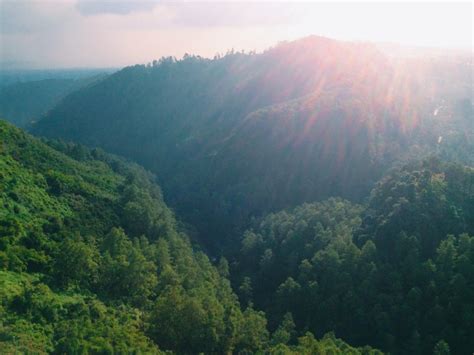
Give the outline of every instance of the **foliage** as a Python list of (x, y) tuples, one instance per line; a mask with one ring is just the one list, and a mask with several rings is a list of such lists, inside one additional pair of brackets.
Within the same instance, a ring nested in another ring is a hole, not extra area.
[(366, 209), (343, 200), (333, 198), (320, 203), (306, 204), (290, 210), (268, 215), (242, 236), (241, 248), (236, 257), (233, 275), (236, 284), (242, 283), (239, 293), (243, 302), (253, 302), (269, 316), (270, 328), (276, 329), (274, 336), (283, 345), (290, 335), (279, 322), (291, 315), (297, 330), (308, 329), (318, 336), (332, 330), (353, 344), (370, 344), (394, 354), (428, 354), (432, 352), (466, 354), (473, 348), (474, 317), (474, 256), (473, 252), (474, 218), (474, 172), (472, 168), (440, 161), (432, 158), (397, 169), (381, 181), (373, 191)]
[[(230, 272), (228, 262), (223, 258), (217, 268), (212, 265), (206, 255), (193, 249), (189, 240), (179, 229), (172, 213), (163, 202), (160, 190), (149, 174), (137, 166), (103, 152), (57, 141), (40, 141), (0, 120), (1, 149), (0, 154), (0, 310), (0, 346), (2, 352), (49, 353), (161, 353), (166, 350), (178, 353), (250, 353), (267, 351), (270, 345), (265, 314), (250, 307), (243, 311), (226, 278)], [(292, 332), (290, 318), (282, 326), (282, 332)]]
[[(160, 328), (175, 312), (174, 307), (148, 318), (149, 309), (157, 309), (172, 287), (179, 287), (181, 299), (188, 305), (202, 305), (203, 311), (195, 313), (190, 309), (203, 332), (208, 332), (211, 338), (193, 337), (192, 333), (183, 333), (184, 343), (189, 342), (194, 350), (220, 346), (230, 320), (225, 318), (225, 312), (241, 312), (228, 284), (211, 265), (206, 257), (193, 251), (187, 238), (177, 230), (173, 215), (162, 201), (160, 190), (140, 168), (108, 155), (57, 142), (50, 144), (73, 156), (80, 156), (80, 160), (74, 159), (6, 124), (1, 122), (0, 199), (2, 207), (0, 215), (1, 259), (3, 271), (1, 279), (6, 285), (1, 303), (7, 315), (2, 321), (4, 348), (24, 349), (24, 351), (65, 352), (129, 351), (159, 352), (152, 340), (163, 340), (147, 329)], [(174, 350), (175, 341), (169, 340), (158, 345)], [(139, 229), (135, 217), (141, 210), (148, 215), (139, 221)], [(180, 331), (170, 323), (165, 326), (176, 334)], [(29, 275), (37, 275), (33, 280)], [(94, 155), (102, 160), (93, 159)]]
[(287, 43), (283, 43), (260, 54), (231, 53), (211, 59), (187, 55), (180, 60), (164, 58), (151, 64), (128, 67), (88, 87), (71, 93), (32, 128), (34, 134), (66, 139), (104, 149), (134, 160), (157, 174), (169, 203), (186, 223), (192, 225), (198, 233), (199, 239), (212, 252), (218, 254), (222, 248), (235, 248), (240, 234), (253, 218), (300, 204), (337, 196), (361, 203), (376, 182), (395, 162), (413, 157), (417, 159), (435, 152), (446, 158), (472, 163), (474, 137), (472, 131), (471, 68), (460, 59), (450, 66), (444, 61), (392, 61), (372, 45), (340, 42), (314, 36)]
[[(393, 354), (470, 354), (474, 348), (474, 192), (471, 67), (461, 57), (391, 60), (372, 45), (344, 43), (315, 37), (279, 45), (259, 55), (230, 52), (213, 60), (187, 55), (181, 60), (167, 57), (148, 65), (129, 67), (69, 94), (31, 128), (34, 133), (76, 141), (98, 148), (90, 149), (78, 144), (34, 138), (0, 121), (0, 349), (30, 353), (150, 353), (331, 354), (380, 354), (365, 343)], [(105, 153), (102, 148), (139, 162), (157, 174), (169, 202), (184, 221), (179, 224), (165, 202), (153, 175), (131, 162)], [(45, 105), (46, 97), (36, 97)]]

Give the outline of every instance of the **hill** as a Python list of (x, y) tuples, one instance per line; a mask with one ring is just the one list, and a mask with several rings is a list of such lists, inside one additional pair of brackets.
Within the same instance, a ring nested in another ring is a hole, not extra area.
[(92, 76), (79, 79), (66, 79), (58, 78), (46, 79), (35, 81), (19, 82), (4, 86), (0, 88), (0, 117), (9, 121), (19, 127), (26, 127), (38, 119), (60, 102), (61, 99), (70, 93), (105, 77), (105, 74), (97, 74)]
[[(251, 217), (306, 202), (337, 196), (359, 203), (386, 170), (396, 162), (437, 152), (450, 158), (473, 159), (473, 137), (468, 128), (472, 118), (471, 88), (467, 80), (471, 67), (461, 59), (451, 62), (415, 59), (394, 59), (386, 56), (371, 44), (342, 42), (314, 36), (293, 42), (283, 43), (260, 54), (230, 53), (212, 60), (188, 55), (181, 60), (165, 58), (146, 65), (126, 68), (93, 85), (70, 94), (31, 129), (33, 133), (97, 146), (137, 161), (158, 175), (168, 202), (185, 221), (196, 228), (201, 241), (214, 250), (236, 241), (236, 237), (249, 222)], [(456, 81), (447, 81), (456, 72)]]
[(224, 260), (215, 268), (203, 253), (193, 248), (187, 237), (180, 229), (173, 215), (162, 200), (161, 191), (150, 174), (138, 166), (97, 149), (91, 150), (79, 145), (37, 139), (0, 120), (0, 260), (0, 347), (3, 353), (163, 353), (168, 350), (174, 353), (252, 353), (260, 351), (294, 353), (311, 353), (315, 351), (329, 351), (340, 354), (349, 349), (355, 354), (381, 354), (369, 347), (353, 348), (330, 333), (318, 341), (311, 333), (299, 333), (301, 337), (290, 342), (285, 336), (292, 329), (289, 325), (279, 328), (279, 336), (270, 336), (265, 315), (249, 306), (243, 311), (228, 282), (228, 266)]
[(474, 331), (473, 315), (474, 277), (474, 169), (455, 164), (444, 163), (436, 159), (429, 159), (394, 170), (376, 185), (372, 192), (367, 208), (338, 198), (331, 198), (323, 202), (301, 205), (295, 208), (271, 214), (255, 222), (252, 228), (242, 234), (240, 248), (236, 251), (231, 274), (242, 302), (251, 302), (268, 314), (270, 327), (286, 314), (290, 315), (297, 329), (307, 329), (316, 334), (321, 334), (330, 329), (354, 344), (370, 344), (393, 354), (438, 354), (437, 348), (444, 344), (455, 354), (468, 354), (474, 346), (471, 335)]

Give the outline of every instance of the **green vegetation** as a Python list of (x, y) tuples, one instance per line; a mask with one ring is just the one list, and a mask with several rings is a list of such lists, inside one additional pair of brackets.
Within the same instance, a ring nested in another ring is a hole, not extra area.
[(146, 65), (128, 67), (95, 84), (69, 95), (32, 128), (32, 133), (78, 142), (124, 156), (141, 164), (158, 176), (168, 202), (183, 220), (195, 228), (202, 243), (215, 254), (228, 247), (235, 248), (239, 236), (252, 218), (300, 204), (336, 196), (362, 203), (374, 185), (395, 162), (427, 156), (434, 152), (448, 159), (471, 163), (474, 156), (471, 95), (472, 91), (471, 68), (460, 59), (449, 67), (444, 61), (394, 61), (386, 57), (372, 45), (347, 43), (316, 37), (310, 37), (298, 41), (281, 44), (261, 54), (230, 53), (212, 60), (188, 55), (181, 60), (165, 58)]
[(446, 349), (446, 343), (454, 354), (468, 354), (473, 348), (474, 318), (474, 170), (459, 165), (442, 163), (436, 159), (429, 159), (421, 163), (408, 165), (395, 171), (380, 182), (373, 191), (367, 209), (340, 199), (330, 199), (324, 202), (303, 205), (292, 210), (269, 215), (244, 234), (235, 264), (235, 283), (240, 285), (239, 294), (243, 302), (250, 300), (269, 315), (270, 326), (275, 327), (281, 318), (289, 314), (297, 329), (307, 329), (319, 335), (331, 329), (353, 344), (370, 344), (395, 354), (429, 354), (435, 349)]
[(59, 103), (62, 98), (75, 91), (105, 77), (105, 74), (94, 74), (91, 72), (89, 77), (74, 80), (55, 78), (23, 82), (16, 82), (0, 88), (0, 117), (8, 120), (19, 127), (27, 127), (34, 121), (38, 120), (49, 110)]
[[(188, 239), (179, 229), (172, 213), (163, 202), (160, 190), (151, 176), (138, 166), (95, 149), (90, 150), (78, 145), (36, 139), (0, 120), (0, 314), (0, 349), (4, 353), (157, 353), (168, 350), (178, 353), (252, 353), (256, 352), (287, 353), (305, 351), (310, 354), (315, 349), (350, 349), (348, 345), (330, 335), (318, 342), (310, 333), (288, 347), (282, 329), (274, 339), (283, 339), (285, 343), (271, 341), (264, 313), (254, 310), (250, 304), (243, 312), (226, 276), (225, 264), (216, 269), (202, 252), (194, 251)], [(359, 351), (365, 354), (372, 350), (365, 348)]]
[[(380, 350), (392, 354), (471, 354), (474, 348), (474, 144), (471, 67), (463, 57), (397, 59), (386, 57), (372, 45), (337, 42), (315, 36), (294, 42), (284, 43), (261, 54), (229, 53), (211, 60), (187, 55), (181, 60), (165, 58), (146, 65), (129, 67), (70, 93), (31, 128), (33, 133), (63, 140), (37, 139), (5, 123), (0, 123), (0, 347), (8, 352), (48, 353), (309, 354), (380, 354)], [(134, 163), (106, 153), (101, 149), (132, 159), (154, 172), (174, 213), (168, 208), (153, 175)]]

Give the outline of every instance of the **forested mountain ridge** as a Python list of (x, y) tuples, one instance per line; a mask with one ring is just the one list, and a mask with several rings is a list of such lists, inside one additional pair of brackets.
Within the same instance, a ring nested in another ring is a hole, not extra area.
[[(212, 60), (188, 55), (181, 60), (166, 58), (146, 66), (128, 67), (91, 87), (71, 94), (33, 127), (32, 131), (36, 134), (76, 141), (131, 158), (157, 174), (168, 201), (184, 220), (196, 228), (202, 241), (211, 246), (222, 246), (227, 238), (248, 222), (249, 218), (290, 206), (334, 196), (360, 201), (368, 194), (372, 186), (395, 161), (426, 155), (434, 151), (470, 159), (474, 147), (472, 134), (466, 128), (472, 118), (471, 89), (462, 73), (469, 73), (471, 69), (467, 63), (457, 61), (450, 66), (434, 61), (395, 60), (386, 56), (371, 44), (343, 42), (313, 36), (298, 41), (281, 44), (261, 54), (230, 53)], [(437, 68), (449, 68), (457, 73), (458, 81), (448, 82), (451, 73), (437, 73)], [(466, 148), (453, 154), (448, 145)], [(455, 111), (463, 99), (467, 110)]]
[(22, 82), (17, 82), (0, 87), (0, 117), (9, 121), (19, 127), (27, 127), (34, 121), (38, 120), (50, 109), (60, 102), (62, 98), (75, 91), (105, 77), (104, 73), (93, 75), (83, 78), (78, 79), (54, 78)]
[[(135, 160), (157, 174), (168, 201), (184, 220), (196, 228), (202, 241), (211, 246), (226, 245), (228, 236), (248, 222), (249, 218), (297, 204), (335, 196), (361, 201), (386, 169), (401, 158), (426, 154), (436, 150), (440, 153), (450, 144), (458, 148), (464, 142), (467, 150), (462, 156), (467, 160), (473, 150), (472, 137), (465, 129), (472, 118), (472, 107), (469, 98), (470, 88), (461, 75), (457, 76), (458, 81), (446, 82), (451, 73), (436, 73), (436, 67), (447, 67), (444, 62), (399, 61), (386, 57), (374, 45), (335, 41), (320, 37), (309, 37), (298, 41), (281, 44), (261, 54), (232, 53), (212, 60), (186, 55), (182, 60), (164, 59), (146, 66), (129, 67), (88, 88), (71, 94), (32, 128), (33, 133), (97, 146)], [(460, 115), (453, 112), (453, 107), (463, 99), (467, 100), (465, 106), (471, 111)], [(469, 66), (452, 64), (461, 73), (469, 72)], [(436, 143), (442, 133), (444, 142)], [(440, 114), (432, 116), (436, 108)]]
[(2, 353), (163, 353), (168, 350), (174, 353), (262, 353), (309, 354), (321, 352), (365, 354), (381, 354), (369, 347), (353, 348), (330, 333), (318, 341), (311, 333), (297, 332), (288, 317), (272, 335), (267, 328), (265, 314), (250, 307), (242, 311), (227, 279), (228, 267), (224, 258), (216, 269), (203, 253), (193, 249), (187, 237), (179, 229), (173, 215), (163, 202), (160, 190), (149, 173), (138, 166), (97, 149), (90, 150), (79, 145), (37, 139), (0, 120), (0, 349)]
[[(232, 52), (210, 59), (187, 55), (183, 59), (165, 58), (146, 65), (129, 67), (69, 94), (30, 129), (33, 133), (61, 140), (37, 139), (2, 123), (1, 183), (4, 208), (0, 215), (0, 257), (3, 269), (0, 280), (6, 286), (1, 305), (8, 316), (0, 329), (2, 346), (36, 347), (51, 352), (135, 351), (139, 352), (295, 354), (344, 353), (378, 353), (369, 347), (354, 348), (335, 338), (336, 334), (355, 346), (371, 345), (392, 354), (470, 354), (474, 346), (470, 335), (474, 333), (474, 124), (471, 75), (472, 65), (464, 56), (394, 58), (386, 55), (373, 45), (310, 37), (298, 41), (283, 43), (260, 54)], [(152, 176), (140, 167), (103, 152), (102, 148), (138, 162), (155, 173), (168, 203), (184, 223), (178, 225)], [(198, 246), (210, 253), (212, 264)]]
[(11, 69), (3, 68), (0, 71), (0, 86), (2, 87), (9, 86), (13, 84), (41, 81), (55, 79), (64, 80), (62, 79), (71, 80), (80, 80), (114, 72), (117, 69), (111, 68), (81, 68), (73, 69), (75, 68), (67, 69)]

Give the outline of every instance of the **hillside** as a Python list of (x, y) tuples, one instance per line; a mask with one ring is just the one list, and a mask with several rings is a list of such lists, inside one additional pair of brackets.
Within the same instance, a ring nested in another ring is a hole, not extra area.
[(116, 70), (113, 68), (92, 68), (48, 69), (16, 69), (4, 67), (0, 71), (0, 87), (10, 86), (10, 85), (15, 84), (47, 80), (55, 79), (66, 80), (80, 80), (104, 74), (110, 74)]
[[(181, 60), (166, 58), (148, 65), (128, 67), (98, 83), (68, 96), (32, 128), (33, 133), (97, 146), (134, 160), (157, 174), (168, 202), (184, 220), (196, 229), (201, 241), (214, 250), (233, 242), (251, 217), (306, 202), (337, 196), (359, 203), (386, 170), (396, 162), (437, 152), (449, 159), (468, 161), (474, 156), (472, 131), (466, 129), (472, 121), (471, 89), (466, 75), (472, 68), (461, 59), (447, 65), (444, 61), (398, 60), (387, 57), (371, 44), (343, 42), (313, 36), (298, 41), (283, 43), (260, 54), (231, 53), (211, 60), (187, 55)], [(457, 81), (448, 81), (455, 71)]]
[(242, 302), (252, 302), (268, 314), (270, 326), (286, 314), (291, 314), (297, 329), (307, 329), (319, 335), (330, 329), (353, 343), (367, 343), (394, 354), (439, 354), (434, 349), (442, 343), (447, 344), (452, 354), (469, 354), (474, 345), (471, 335), (474, 331), (473, 315), (474, 283), (474, 170), (455, 164), (443, 163), (435, 158), (398, 168), (377, 184), (372, 192), (367, 208), (335, 197), (319, 203), (306, 204), (269, 215), (258, 221), (242, 235), (240, 248), (236, 253), (231, 274)]
[(105, 74), (100, 74), (92, 75), (79, 79), (67, 79), (55, 78), (23, 82), (18, 82), (7, 85), (0, 88), (0, 117), (14, 124), (19, 127), (26, 127), (33, 122), (38, 120), (49, 110), (58, 104), (63, 97), (80, 88), (90, 84), (105, 77)]
[[(163, 202), (160, 189), (151, 175), (138, 166), (97, 149), (90, 150), (78, 145), (37, 139), (0, 120), (0, 260), (0, 348), (3, 353), (163, 353), (165, 349), (177, 353), (252, 353), (260, 351), (293, 353), (297, 354), (329, 351), (338, 355), (350, 350), (355, 354), (381, 354), (369, 347), (353, 348), (330, 333), (318, 341), (311, 333), (299, 332), (300, 338), (295, 340), (294, 328), (287, 322), (276, 335), (270, 335), (264, 313), (255, 310), (250, 306), (242, 311), (227, 279), (228, 267), (224, 259), (216, 269), (203, 253), (193, 249), (187, 237), (181, 232), (173, 215)], [(292, 342), (286, 336), (291, 330)]]
[[(372, 44), (344, 42), (313, 36), (292, 42), (284, 42), (260, 54), (232, 52), (210, 59), (189, 55), (133, 66), (73, 89), (29, 128), (40, 139), (0, 122), (0, 254), (0, 310), (6, 315), (0, 324), (0, 349), (56, 353), (99, 352), (175, 353), (300, 354), (329, 353), (380, 354), (372, 346), (391, 354), (470, 354), (473, 348), (474, 310), (474, 125), (471, 72), (472, 64), (464, 53), (394, 56)], [(22, 83), (12, 92), (11, 104), (27, 99), (46, 102), (53, 82)], [(38, 83), (38, 98), (27, 91)], [(27, 112), (32, 106), (16, 107)]]

